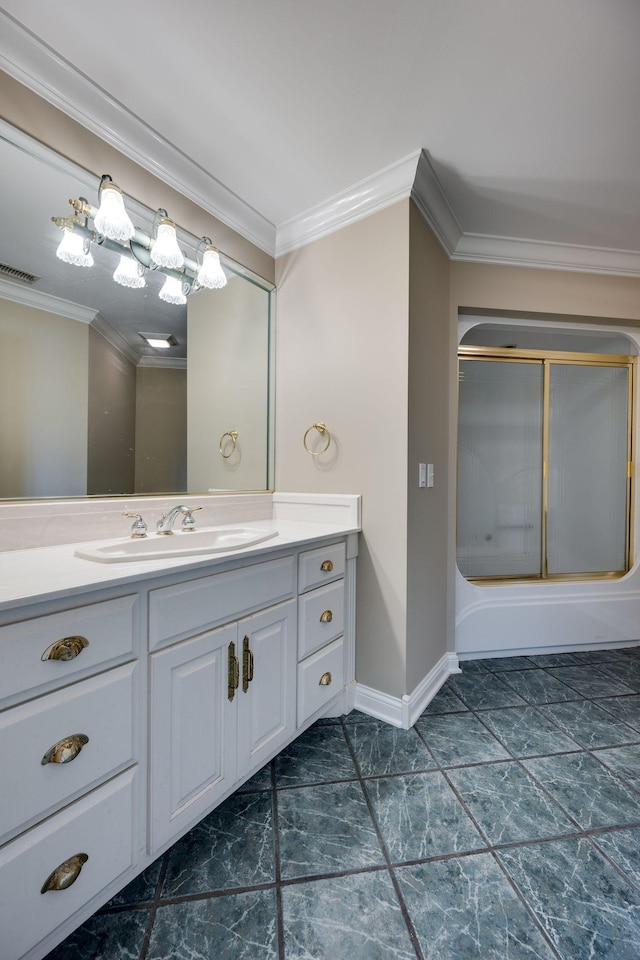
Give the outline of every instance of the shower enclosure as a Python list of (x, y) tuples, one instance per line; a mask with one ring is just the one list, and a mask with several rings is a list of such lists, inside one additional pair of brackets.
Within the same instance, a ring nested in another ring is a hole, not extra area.
[(460, 573), (472, 581), (518, 579), (595, 579), (621, 576), (629, 569), (632, 553), (631, 524), (635, 358), (626, 356), (461, 346), (459, 353), (459, 407), (457, 556)]

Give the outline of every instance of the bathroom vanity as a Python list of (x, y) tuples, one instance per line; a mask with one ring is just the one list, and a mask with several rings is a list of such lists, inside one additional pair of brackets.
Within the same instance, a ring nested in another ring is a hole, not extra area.
[(0, 954), (3, 960), (38, 960), (319, 717), (347, 712), (353, 707), (355, 590), (359, 498), (350, 496), (341, 522), (323, 522), (321, 509), (309, 523), (299, 503), (292, 513), (252, 522), (270, 535), (252, 547), (211, 554), (104, 563), (78, 557), (72, 544), (0, 553), (0, 770)]

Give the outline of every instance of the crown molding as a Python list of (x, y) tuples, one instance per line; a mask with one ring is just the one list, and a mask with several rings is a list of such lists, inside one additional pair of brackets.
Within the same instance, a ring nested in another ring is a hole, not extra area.
[(433, 168), (427, 151), (423, 149), (420, 154), (417, 166), (415, 179), (411, 191), (411, 196), (419, 211), (436, 236), (446, 253), (451, 257), (460, 241), (463, 231), (448, 200)]
[[(632, 277), (640, 277), (640, 251), (584, 246), (509, 237), (464, 233), (433, 169), (426, 150), (417, 151), (277, 227), (174, 145), (4, 11), (0, 11), (2, 30), (1, 69), (216, 218), (271, 256), (280, 256), (367, 217), (410, 196), (450, 259), (457, 261), (500, 264)], [(59, 313), (49, 305), (41, 307)]]
[(145, 355), (140, 358), (138, 365), (139, 367), (173, 369), (187, 369), (187, 358), (153, 357)]
[(165, 183), (172, 187), (268, 254), (273, 256), (275, 247), (275, 226), (174, 145), (23, 26), (6, 12), (0, 11), (2, 46), (0, 53), (0, 68)]
[(23, 305), (42, 310), (73, 320), (92, 325), (96, 317), (96, 310), (79, 305), (70, 301), (65, 300), (13, 281), (0, 277), (0, 297)]
[(100, 313), (96, 311), (91, 326), (121, 354), (136, 366), (140, 363), (141, 353), (135, 350), (133, 346), (128, 342), (116, 327), (112, 324)]
[(276, 258), (363, 219), (411, 195), (421, 152), (415, 152), (373, 175), (362, 180), (318, 205), (313, 207), (296, 217), (277, 226), (276, 236)]
[(463, 234), (450, 256), (457, 261), (488, 263), (609, 275), (633, 277), (640, 277), (640, 251), (596, 247), (467, 233)]

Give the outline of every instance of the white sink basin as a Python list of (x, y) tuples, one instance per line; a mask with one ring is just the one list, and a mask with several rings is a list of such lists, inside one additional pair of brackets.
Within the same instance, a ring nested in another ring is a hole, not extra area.
[(170, 535), (160, 536), (153, 534), (143, 539), (130, 539), (105, 542), (101, 544), (87, 545), (74, 551), (77, 557), (99, 562), (121, 562), (189, 556), (222, 552), (245, 548), (277, 536), (279, 532), (241, 526), (227, 526), (186, 532), (176, 532)]

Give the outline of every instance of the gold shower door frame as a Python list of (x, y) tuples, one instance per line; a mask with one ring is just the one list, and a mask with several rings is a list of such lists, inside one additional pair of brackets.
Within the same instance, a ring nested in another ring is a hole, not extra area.
[[(634, 518), (635, 448), (634, 435), (637, 358), (632, 356), (574, 352), (482, 347), (460, 345), (458, 352), (458, 360), (470, 360), (536, 364), (541, 365), (543, 370), (542, 468), (541, 569), (540, 574), (484, 577), (465, 577), (470, 583), (488, 585), (507, 582), (574, 581), (609, 580), (622, 578), (632, 566), (634, 551)], [(627, 368), (628, 372), (626, 518), (625, 553), (625, 569), (621, 571), (607, 571), (571, 574), (548, 574), (547, 562), (548, 507), (550, 400), (550, 372), (553, 365), (570, 365)]]

